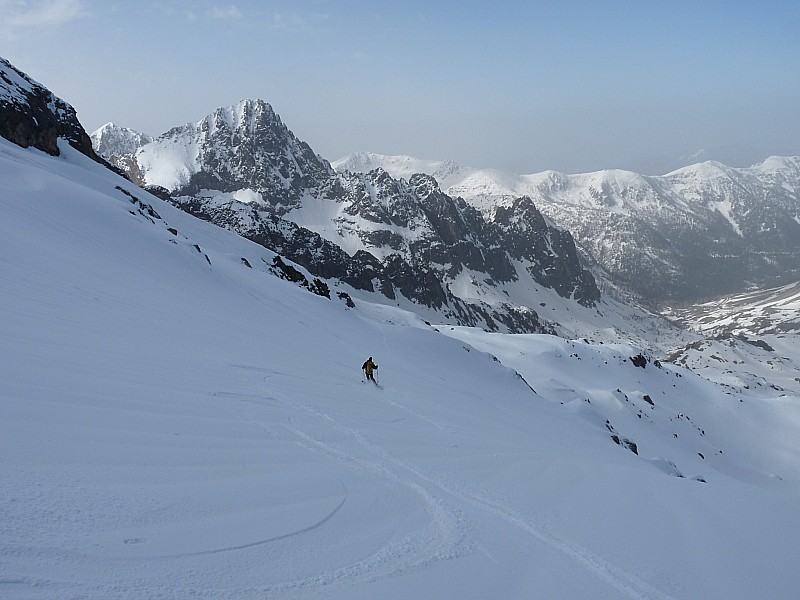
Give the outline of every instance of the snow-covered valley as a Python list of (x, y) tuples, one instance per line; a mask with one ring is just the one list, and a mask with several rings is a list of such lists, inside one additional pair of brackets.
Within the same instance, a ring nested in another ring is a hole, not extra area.
[[(25, 598), (793, 598), (800, 594), (794, 551), (800, 532), (800, 404), (793, 384), (800, 358), (796, 337), (784, 338), (782, 388), (716, 383), (730, 366), (706, 357), (704, 377), (631, 345), (570, 340), (544, 335), (513, 336), (427, 323), (400, 309), (357, 300), (355, 309), (309, 292), (271, 273), (273, 253), (157, 199), (65, 145), (59, 158), (0, 140), (0, 382), (0, 597)], [(376, 359), (381, 389), (362, 382), (359, 367), (370, 354)]]

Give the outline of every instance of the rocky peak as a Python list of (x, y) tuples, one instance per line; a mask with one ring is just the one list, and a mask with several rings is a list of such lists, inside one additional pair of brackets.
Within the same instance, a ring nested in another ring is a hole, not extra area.
[(99, 128), (89, 136), (96, 152), (114, 163), (118, 157), (133, 155), (143, 145), (152, 141), (152, 137), (129, 128), (119, 126), (113, 123), (109, 122)]
[(246, 189), (260, 195), (264, 204), (272, 206), (279, 214), (298, 205), (304, 194), (327, 183), (334, 173), (328, 162), (316, 155), (306, 143), (299, 140), (282, 122), (270, 105), (262, 100), (243, 100), (235, 105), (219, 108), (198, 122), (174, 128), (139, 148), (134, 165), (119, 164), (143, 184), (161, 186), (175, 195), (192, 195), (204, 190), (231, 192)]
[(24, 147), (33, 147), (55, 156), (60, 155), (58, 140), (63, 139), (80, 152), (99, 162), (103, 162), (93, 150), (91, 140), (79, 122), (74, 107), (56, 96), (49, 90), (15, 67), (5, 59), (0, 58), (0, 135), (18, 145)]
[(585, 306), (592, 306), (601, 297), (595, 281), (589, 272), (582, 268), (573, 237), (569, 232), (550, 226), (530, 198), (525, 196), (514, 200), (510, 207), (498, 207), (495, 213), (495, 222), (503, 232), (504, 248), (515, 258), (529, 261), (528, 271), (534, 280), (557, 291), (560, 296), (572, 298)]

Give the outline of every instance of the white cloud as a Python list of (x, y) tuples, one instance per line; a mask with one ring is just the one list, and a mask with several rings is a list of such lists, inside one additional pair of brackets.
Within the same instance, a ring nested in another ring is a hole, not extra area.
[(83, 15), (86, 11), (81, 0), (50, 0), (43, 2), (24, 0), (0, 0), (0, 13), (2, 17), (0, 21), (0, 38), (15, 38), (26, 34), (32, 29), (56, 26), (69, 22)]
[(214, 6), (211, 11), (211, 16), (216, 19), (225, 19), (238, 20), (242, 18), (242, 14), (239, 8), (233, 4), (225, 6)]
[(275, 29), (284, 30), (289, 30), (294, 31), (307, 29), (309, 25), (306, 19), (302, 16), (298, 14), (273, 13), (272, 18), (272, 25)]
[(150, 10), (160, 13), (166, 17), (179, 17), (191, 22), (196, 21), (198, 17), (196, 13), (192, 9), (183, 7), (184, 2), (165, 2), (158, 1), (151, 3)]

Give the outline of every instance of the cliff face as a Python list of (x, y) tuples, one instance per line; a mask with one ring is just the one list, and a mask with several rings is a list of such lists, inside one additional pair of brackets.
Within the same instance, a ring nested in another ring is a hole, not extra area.
[(22, 147), (34, 147), (51, 155), (59, 156), (58, 140), (63, 139), (80, 152), (101, 163), (106, 163), (94, 151), (89, 136), (79, 122), (74, 108), (12, 65), (6, 60), (0, 57), (0, 136)]

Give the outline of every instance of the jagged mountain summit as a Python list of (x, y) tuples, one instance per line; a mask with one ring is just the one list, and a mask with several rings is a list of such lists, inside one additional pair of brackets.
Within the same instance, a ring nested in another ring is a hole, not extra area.
[(119, 126), (109, 121), (90, 135), (92, 145), (98, 154), (102, 155), (115, 164), (119, 164), (133, 156), (139, 147), (152, 141), (152, 137), (129, 128)]
[[(116, 159), (116, 165), (126, 169), (132, 180), (140, 185), (162, 187), (177, 195), (192, 195), (206, 189), (230, 192), (246, 190), (247, 200), (255, 199), (260, 203), (268, 203), (279, 213), (299, 203), (303, 196), (325, 182), (334, 173), (328, 162), (316, 155), (307, 144), (301, 141), (285, 126), (269, 104), (260, 100), (243, 100), (235, 105), (218, 109), (200, 121), (176, 127), (153, 139), (144, 138), (126, 154), (124, 160)], [(97, 140), (102, 132), (91, 134)]]
[[(235, 105), (217, 109), (202, 120), (173, 129), (123, 155), (109, 156), (134, 182), (168, 195), (174, 204), (195, 215), (228, 228), (286, 256), (318, 276), (337, 279), (359, 290), (454, 323), (515, 331), (553, 331), (553, 325), (540, 318), (534, 306), (542, 307), (541, 290), (553, 290), (560, 297), (584, 307), (593, 307), (600, 297), (595, 281), (579, 260), (572, 237), (546, 221), (529, 199), (520, 198), (488, 218), (462, 200), (445, 195), (434, 177), (423, 175), (395, 179), (380, 168), (367, 173), (337, 173), (328, 162), (295, 137), (269, 105), (261, 100), (243, 100)], [(95, 132), (99, 144), (103, 132)], [(440, 176), (449, 166), (442, 164)]]
[[(595, 273), (623, 292), (629, 291), (653, 306), (675, 303), (688, 303), (758, 287), (768, 287), (800, 279), (800, 157), (771, 157), (751, 168), (732, 168), (716, 162), (701, 163), (661, 176), (644, 176), (627, 171), (613, 170), (571, 175), (551, 171), (519, 176), (492, 170), (453, 168), (460, 176), (443, 178), (445, 193), (463, 198), (487, 214), (523, 195), (531, 198), (539, 210), (559, 227), (569, 230), (583, 254), (596, 266)], [(348, 158), (332, 163), (339, 169), (367, 169), (377, 165), (391, 172), (398, 161), (391, 157), (358, 155), (356, 160)], [(440, 161), (406, 160), (435, 177)]]

